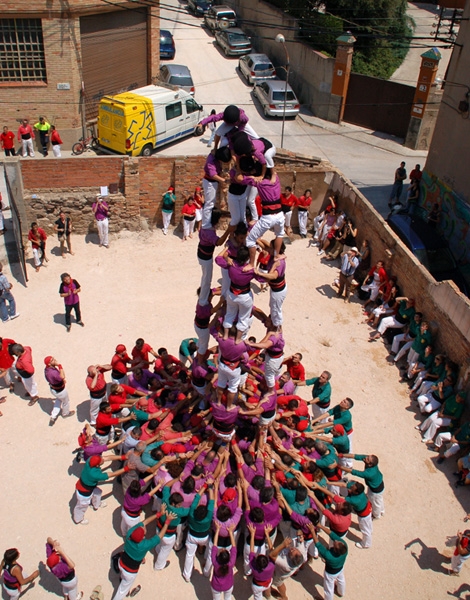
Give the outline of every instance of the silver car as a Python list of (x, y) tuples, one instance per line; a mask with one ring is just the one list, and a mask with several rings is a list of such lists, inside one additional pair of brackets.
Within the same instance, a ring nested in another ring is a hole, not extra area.
[(250, 39), (246, 35), (240, 28), (232, 27), (225, 30), (215, 32), (215, 38), (216, 42), (221, 48), (226, 56), (238, 56), (249, 53), (251, 52), (252, 48)]
[(284, 113), (284, 98), (285, 100), (285, 117), (294, 117), (299, 114), (300, 105), (296, 95), (288, 83), (286, 92), (286, 82), (281, 80), (269, 80), (257, 83), (253, 89), (253, 93), (262, 105), (265, 116), (269, 116), (282, 117)]
[(160, 69), (160, 73), (159, 80), (181, 88), (194, 95), (195, 91), (195, 87), (193, 81), (190, 70), (187, 66), (175, 64), (165, 64)]
[(218, 6), (212, 6), (204, 16), (204, 25), (210, 30), (214, 32), (217, 30), (229, 27), (237, 27), (237, 20), (236, 13), (229, 6), (223, 5)]
[(261, 80), (272, 79), (276, 79), (276, 72), (274, 67), (267, 55), (255, 53), (251, 53), (239, 59), (239, 70), (249, 85), (254, 85), (254, 83)]

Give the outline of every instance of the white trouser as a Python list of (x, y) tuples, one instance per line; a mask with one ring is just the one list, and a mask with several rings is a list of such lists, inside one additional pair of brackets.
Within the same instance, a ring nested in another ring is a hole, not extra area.
[(461, 570), (464, 562), (470, 558), (470, 554), (465, 556), (453, 554), (451, 560), (451, 567), (454, 572), (459, 573)]
[(282, 306), (287, 294), (287, 285), (283, 290), (279, 291), (274, 291), (270, 288), (270, 314), (273, 325), (277, 327), (283, 325), (283, 317)]
[(112, 600), (123, 600), (128, 594), (131, 590), (133, 584), (137, 576), (137, 572), (133, 573), (129, 572), (123, 568), (119, 565), (120, 576), (121, 578), (120, 584)]
[(318, 215), (313, 219), (314, 239), (318, 241), (318, 235), (320, 228), (323, 223), (324, 219), (325, 218), (323, 212)]
[(307, 231), (308, 211), (298, 211), (298, 216), (299, 230), (301, 235), (307, 235)]
[(70, 411), (69, 400), (69, 396), (67, 390), (65, 389), (60, 392), (51, 389), (51, 393), (56, 399), (54, 403), (53, 409), (51, 413), (51, 418), (56, 419), (62, 410), (62, 416), (67, 416)]
[(258, 239), (262, 237), (266, 232), (272, 229), (275, 233), (275, 237), (284, 237), (284, 214), (281, 212), (271, 215), (262, 215), (253, 227), (249, 233), (246, 240), (246, 246), (249, 248), (255, 246)]
[(228, 206), (231, 216), (230, 225), (235, 226), (242, 221), (246, 223), (246, 215), (247, 195), (246, 191), (240, 195), (236, 195), (228, 192), (227, 196), (227, 200)]
[(211, 227), (211, 216), (213, 208), (214, 208), (217, 195), (218, 186), (218, 182), (213, 182), (203, 178), (202, 182), (202, 186), (204, 193), (204, 203), (202, 211), (202, 228), (206, 229)]
[(278, 358), (273, 358), (266, 354), (265, 363), (265, 378), (266, 384), (270, 389), (275, 387), (275, 382), (280, 373), (284, 356), (284, 355)]
[[(68, 597), (68, 600), (76, 600), (78, 595), (78, 579), (76, 575), (73, 579), (67, 582), (60, 582), (62, 587), (63, 595)], [(59, 146), (53, 146), (53, 150), (54, 149)]]
[(352, 453), (353, 451), (353, 440), (354, 432), (352, 431), (348, 434), (349, 444), (349, 453)]
[(154, 570), (161, 570), (165, 568), (166, 563), (167, 559), (171, 552), (176, 542), (176, 534), (169, 536), (164, 536), (161, 541), (156, 548), (157, 556), (154, 565)]
[[(339, 457), (338, 460), (338, 464), (340, 467), (353, 468), (353, 459), (341, 457)], [(350, 451), (351, 453), (351, 448)]]
[(372, 514), (373, 518), (378, 519), (385, 513), (384, 505), (383, 492), (378, 493), (372, 492), (369, 488), (367, 494), (370, 503), (371, 501), (372, 508)]
[(263, 594), (268, 590), (271, 585), (272, 581), (272, 579), (271, 579), (268, 586), (266, 587), (258, 586), (253, 583), (252, 584), (252, 590), (254, 598), (254, 600), (263, 600), (264, 598)]
[(187, 219), (183, 218), (183, 232), (184, 238), (185, 238), (193, 234), (194, 230), (195, 223), (195, 219), (189, 220), (185, 220)]
[(274, 168), (274, 157), (276, 154), (276, 148), (273, 144), (271, 147), (264, 152), (264, 157), (266, 161), (266, 164), (267, 168)]
[(285, 225), (285, 227), (290, 228), (291, 224), (292, 217), (293, 211), (291, 210), (287, 211), (289, 212), (284, 213)]
[(162, 212), (163, 229), (166, 233), (167, 232), (170, 225), (171, 220), (173, 212)]
[(442, 404), (439, 400), (435, 399), (431, 391), (426, 394), (418, 396), (418, 402), (421, 413), (431, 413), (438, 409)]
[(373, 527), (372, 518), (372, 514), (362, 517), (358, 516), (358, 522), (359, 528), (363, 535), (361, 542), (361, 545), (365, 548), (371, 547), (372, 543), (372, 535)]
[[(250, 565), (250, 544), (245, 542), (243, 551), (244, 567), (244, 573), (246, 576), (250, 576), (252, 572)], [(264, 554), (266, 550), (266, 544), (262, 543), (261, 545), (254, 545), (254, 553), (257, 557), (260, 554)]]
[(102, 397), (98, 398), (94, 398), (90, 396), (90, 422), (92, 425), (96, 424), (96, 421), (99, 411), (100, 404), (105, 401), (106, 401), (106, 395), (105, 393)]
[(132, 517), (128, 515), (123, 507), (121, 510), (121, 534), (124, 538), (128, 531), (133, 527), (141, 522), (140, 516)]
[(438, 429), (443, 426), (447, 426), (452, 424), (452, 419), (439, 417), (438, 412), (434, 412), (421, 424), (420, 429), (424, 434), (423, 439), (427, 441), (428, 440), (432, 440), (436, 434)]
[(102, 220), (97, 220), (97, 226), (100, 244), (106, 246), (108, 246), (108, 228), (109, 222), (108, 218), (106, 218)]
[(198, 352), (202, 355), (206, 353), (209, 345), (210, 336), (210, 332), (209, 327), (202, 329), (194, 325), (194, 329), (197, 335), (198, 339)]
[(382, 336), (386, 330), (390, 328), (396, 328), (400, 329), (404, 327), (404, 324), (397, 321), (395, 317), (391, 316), (382, 319), (380, 323), (378, 329), (378, 331)]
[(323, 584), (324, 590), (324, 600), (334, 600), (335, 588), (335, 584), (338, 595), (343, 596), (345, 593), (345, 585), (344, 568), (338, 573), (333, 575), (326, 572), (324, 572), (324, 580)]
[(188, 533), (186, 541), (186, 553), (183, 572), (183, 577), (188, 580), (191, 578), (192, 573), (194, 565), (194, 557), (196, 553), (198, 546), (201, 545), (206, 547), (205, 554), (207, 557), (209, 536), (202, 538), (197, 538)]
[(396, 335), (393, 339), (393, 340), (391, 348), (392, 353), (396, 354), (400, 348), (400, 344), (406, 340), (407, 334), (405, 333), (404, 333)]
[(28, 153), (33, 157), (35, 156), (32, 139), (31, 138), (27, 140), (22, 139), (21, 141), (22, 145), (22, 153), (23, 157), (28, 155)]
[(232, 596), (233, 589), (233, 585), (228, 591), (219, 592), (215, 590), (214, 590), (211, 585), (212, 596), (213, 600), (231, 600)]
[[(425, 370), (421, 370), (423, 371), (418, 372), (412, 388), (411, 389), (412, 392), (416, 391), (420, 386), (423, 382), (424, 378), (427, 376), (427, 372)], [(412, 377), (412, 375), (410, 371), (414, 366), (415, 365), (410, 365), (410, 369), (408, 371), (408, 377)]]
[(38, 390), (34, 375), (32, 377), (26, 378), (21, 377), (21, 379), (26, 390), (32, 398), (36, 397), (38, 394)]
[(34, 248), (33, 246), (32, 250), (34, 261), (35, 267), (39, 267), (40, 266), (42, 261), (41, 260), (42, 254), (40, 254), (40, 249), (38, 248)]
[[(61, 146), (60, 144), (56, 144), (51, 146), (53, 151), (54, 157), (58, 158), (61, 157)], [(71, 598), (70, 600), (72, 600)]]
[[(451, 441), (452, 435), (450, 432), (444, 432), (437, 435), (435, 442), (436, 447), (440, 448), (443, 444), (447, 444)], [(444, 453), (444, 456), (447, 458), (457, 453), (460, 449), (460, 445), (457, 443), (452, 443)]]
[(202, 305), (206, 305), (208, 302), (209, 294), (211, 289), (211, 285), (213, 272), (213, 261), (212, 257), (207, 260), (203, 260), (198, 257), (198, 262), (201, 268), (202, 272), (201, 283), (200, 287), (199, 302)]
[(227, 269), (221, 269), (222, 284), (221, 285), (221, 296), (225, 298), (226, 299), (229, 291), (230, 285), (230, 278)]
[(253, 295), (251, 291), (248, 293), (235, 295), (233, 292), (229, 291), (227, 295), (227, 305), (226, 314), (223, 323), (223, 327), (229, 329), (233, 324), (236, 318), (238, 317), (236, 326), (237, 330), (243, 332), (248, 330), (250, 325), (250, 319), (253, 306)]
[(222, 362), (219, 362), (218, 378), (217, 383), (217, 387), (224, 389), (227, 386), (229, 392), (236, 393), (238, 389), (240, 382), (241, 371), (240, 366), (233, 370)]
[(250, 211), (253, 222), (254, 221), (258, 220), (259, 216), (257, 210), (256, 204), (257, 188), (253, 186), (248, 186), (247, 191), (247, 205)]
[(128, 378), (127, 374), (119, 378), (111, 377), (112, 382), (118, 384), (124, 385), (128, 385)]
[(89, 496), (84, 496), (76, 489), (76, 504), (74, 508), (73, 514), (73, 518), (74, 522), (78, 524), (82, 521), (90, 503), (91, 502), (94, 508), (97, 509), (101, 506), (101, 497), (102, 491), (99, 487), (95, 487), (91, 495)]
[(415, 363), (418, 362), (419, 358), (419, 354), (410, 346), (410, 349), (408, 353), (407, 360), (408, 364), (410, 365)]
[[(5, 584), (3, 584), (3, 588), (6, 593), (12, 600), (16, 600), (20, 597), (21, 591), (17, 589), (12, 589), (8, 588)], [(25, 577), (25, 575), (23, 572), (23, 577)]]
[[(319, 406), (315, 403), (316, 404), (312, 404), (312, 417), (315, 418), (326, 413), (327, 413), (328, 409), (327, 408), (323, 408)], [(327, 415), (328, 416), (327, 414), (325, 417), (325, 419)]]

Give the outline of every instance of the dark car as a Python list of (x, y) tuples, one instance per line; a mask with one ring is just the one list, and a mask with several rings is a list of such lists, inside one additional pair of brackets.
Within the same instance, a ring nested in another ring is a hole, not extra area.
[(448, 242), (436, 232), (436, 229), (420, 219), (411, 216), (405, 212), (388, 216), (387, 222), (391, 228), (414, 255), (437, 281), (452, 280), (464, 294), (468, 295), (468, 290), (464, 279), (449, 248)]
[(166, 30), (160, 30), (160, 59), (174, 59), (175, 55), (175, 45), (173, 37), (170, 31)]
[(188, 0), (188, 8), (195, 16), (202, 17), (208, 12), (212, 5), (212, 2), (208, 0)]

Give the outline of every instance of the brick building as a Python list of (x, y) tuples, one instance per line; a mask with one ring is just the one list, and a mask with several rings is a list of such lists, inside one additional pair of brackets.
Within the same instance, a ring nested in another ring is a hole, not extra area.
[(20, 121), (25, 117), (35, 124), (41, 114), (59, 130), (66, 149), (79, 138), (87, 122), (96, 116), (100, 96), (147, 85), (159, 70), (159, 2), (154, 6), (136, 5), (132, 2), (92, 0), (4, 0), (0, 14), (0, 97), (2, 125), (7, 125), (16, 133)]

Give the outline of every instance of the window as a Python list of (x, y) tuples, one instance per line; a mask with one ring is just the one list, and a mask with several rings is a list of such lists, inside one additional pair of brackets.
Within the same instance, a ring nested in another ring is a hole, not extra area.
[(182, 115), (182, 106), (181, 102), (179, 102), (166, 106), (166, 116), (167, 120), (172, 120), (170, 119), (176, 118)]
[(22, 82), (35, 81), (47, 81), (43, 39), (41, 19), (0, 19), (0, 82), (7, 82), (18, 81)]
[(187, 114), (192, 114), (190, 113), (196, 112), (200, 110), (200, 106), (198, 104), (193, 98), (186, 100), (186, 108)]

